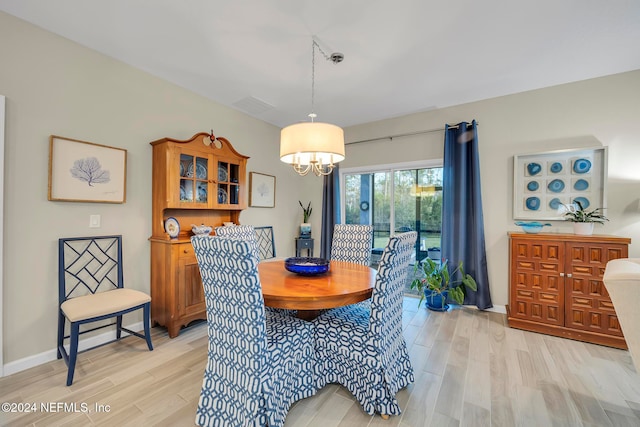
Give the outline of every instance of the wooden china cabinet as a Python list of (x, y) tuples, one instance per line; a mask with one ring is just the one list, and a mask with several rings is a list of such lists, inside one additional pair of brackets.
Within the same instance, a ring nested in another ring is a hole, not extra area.
[(612, 236), (597, 235), (587, 236), (568, 234), (541, 233), (537, 234), (510, 233), (510, 292), (507, 310), (508, 322), (511, 327), (625, 349), (627, 348), (616, 314), (602, 279), (606, 265), (609, 260), (628, 257), (628, 246), (631, 239)]
[[(201, 276), (190, 240), (192, 224), (216, 227), (226, 222), (239, 223), (240, 212), (247, 207), (246, 168), (247, 157), (236, 152), (228, 140), (221, 137), (216, 138), (207, 133), (199, 133), (187, 140), (165, 138), (151, 142), (153, 149), (152, 196), (151, 279), (151, 318), (154, 325), (158, 324), (166, 327), (171, 338), (176, 337), (182, 327), (195, 320), (207, 318)], [(175, 238), (170, 237), (165, 228), (168, 218), (175, 228), (176, 220), (179, 225), (179, 232)]]

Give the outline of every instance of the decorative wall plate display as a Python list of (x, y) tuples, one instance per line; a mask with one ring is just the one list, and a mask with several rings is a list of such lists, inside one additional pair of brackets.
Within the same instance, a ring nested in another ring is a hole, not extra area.
[(176, 218), (172, 217), (170, 217), (165, 220), (164, 226), (165, 230), (170, 237), (171, 238), (177, 238), (180, 232), (180, 227), (179, 223)]
[(574, 203), (576, 199), (592, 208), (606, 208), (607, 147), (572, 149), (514, 156), (513, 205), (513, 219), (532, 220), (564, 220), (563, 216), (557, 212), (560, 205)]

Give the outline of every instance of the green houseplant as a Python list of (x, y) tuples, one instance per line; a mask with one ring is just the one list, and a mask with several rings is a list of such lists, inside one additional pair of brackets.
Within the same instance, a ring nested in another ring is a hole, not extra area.
[(471, 275), (464, 273), (462, 260), (451, 272), (449, 268), (448, 260), (443, 260), (440, 264), (427, 257), (425, 260), (415, 266), (415, 277), (411, 284), (411, 289), (417, 289), (421, 294), (419, 305), (426, 299), (427, 308), (437, 311), (446, 311), (448, 307), (446, 303), (447, 297), (450, 296), (452, 300), (459, 304), (463, 304), (466, 289), (477, 290), (477, 283)]
[(593, 233), (593, 228), (595, 223), (603, 224), (609, 219), (604, 215), (602, 207), (587, 211), (580, 200), (574, 200), (574, 203), (569, 205), (561, 205), (559, 208), (560, 213), (563, 214), (565, 220), (573, 223), (575, 234), (584, 235), (589, 235)]
[(308, 221), (312, 212), (311, 203), (310, 201), (305, 209), (303, 204), (299, 200), (299, 204), (303, 211), (303, 222), (300, 226), (300, 238), (311, 238), (311, 225)]

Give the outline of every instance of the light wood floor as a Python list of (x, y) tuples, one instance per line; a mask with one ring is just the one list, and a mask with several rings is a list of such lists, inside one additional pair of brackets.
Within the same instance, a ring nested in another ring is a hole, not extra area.
[[(365, 414), (347, 391), (336, 385), (328, 385), (315, 396), (296, 403), (289, 412), (286, 427), (309, 426), (510, 426), (640, 426), (640, 376), (635, 372), (629, 353), (625, 351), (507, 328), (504, 315), (460, 307), (448, 313), (434, 313), (417, 307), (417, 299), (406, 297), (404, 317), (405, 334), (416, 375), (416, 382), (398, 394), (403, 414), (385, 421)], [(62, 361), (55, 361), (0, 379), (0, 402), (13, 402), (65, 402), (76, 403), (79, 412), (42, 412), (15, 414), (0, 413), (0, 426), (104, 425), (109, 426), (192, 426), (200, 390), (206, 355), (206, 324), (200, 324), (183, 331), (178, 338), (170, 340), (163, 328), (154, 328), (154, 352), (147, 352), (145, 342), (133, 337), (80, 354), (74, 385), (65, 387), (66, 367)], [(95, 412), (95, 404), (109, 405), (109, 412)], [(82, 412), (82, 403), (87, 405), (88, 413)]]

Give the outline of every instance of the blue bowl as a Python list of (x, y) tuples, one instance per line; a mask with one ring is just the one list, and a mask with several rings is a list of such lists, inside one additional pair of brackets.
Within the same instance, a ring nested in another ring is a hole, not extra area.
[(301, 257), (286, 258), (284, 262), (286, 270), (300, 275), (311, 276), (323, 274), (329, 271), (330, 263), (329, 261), (323, 258)]
[(531, 222), (525, 222), (519, 221), (514, 224), (520, 226), (525, 233), (535, 234), (540, 232), (544, 226), (551, 226), (551, 224), (549, 223)]

